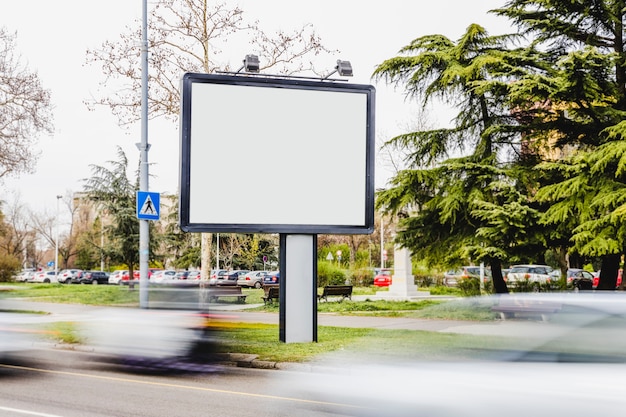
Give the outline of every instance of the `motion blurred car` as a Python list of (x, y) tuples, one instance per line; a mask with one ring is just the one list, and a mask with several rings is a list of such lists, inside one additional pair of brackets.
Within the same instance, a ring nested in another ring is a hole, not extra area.
[(263, 278), (263, 285), (279, 284), (280, 282), (280, 272), (278, 271), (269, 271)]
[(217, 286), (237, 286), (238, 280), (250, 271), (248, 270), (235, 270), (233, 271), (229, 271), (224, 274), (222, 279), (218, 279), (216, 283)]
[[(456, 287), (461, 279), (474, 278), (480, 278), (480, 266), (465, 266), (452, 270), (450, 270), (444, 273), (443, 284), (450, 287)], [(483, 268), (484, 279), (486, 283), (491, 280), (491, 271), (487, 268)]]
[(380, 287), (386, 287), (392, 284), (392, 274), (390, 270), (380, 270), (376, 276), (375, 275), (373, 285)]
[(259, 270), (261, 271), (251, 271), (242, 276), (239, 277), (237, 283), (238, 286), (251, 288), (253, 287), (258, 289), (262, 287), (263, 283), (263, 278), (269, 271)]
[[(273, 395), (289, 398), (306, 398), (307, 402), (275, 403), (271, 412), (278, 415), (336, 416), (367, 417), (381, 416), (390, 417), (428, 416), (433, 417), (502, 417), (553, 416), (556, 409), (559, 415), (571, 417), (601, 416), (606, 417), (622, 416), (626, 407), (626, 398), (623, 394), (623, 381), (626, 376), (626, 293), (569, 292), (513, 294), (450, 301), (431, 307), (469, 316), (488, 314), (506, 298), (506, 305), (520, 308), (514, 317), (480, 322), (460, 323), (445, 334), (446, 342), (437, 341), (439, 334), (425, 345), (417, 341), (425, 338), (416, 334), (416, 344), (395, 343), (393, 333), (373, 335), (360, 340), (353, 346), (346, 344), (341, 350), (315, 361), (317, 369), (276, 375)], [(553, 311), (546, 322), (531, 312), (547, 307)], [(522, 314), (524, 307), (529, 315)]]
[[(601, 271), (599, 270), (593, 274), (593, 280), (592, 289), (596, 289), (599, 283), (600, 275)], [(622, 281), (623, 270), (619, 268), (618, 273), (618, 275), (616, 285), (616, 289), (621, 285)]]

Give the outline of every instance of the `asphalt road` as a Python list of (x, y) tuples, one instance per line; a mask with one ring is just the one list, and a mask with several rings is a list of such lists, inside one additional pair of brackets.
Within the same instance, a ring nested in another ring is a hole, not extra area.
[(306, 397), (283, 397), (276, 390), (276, 375), (281, 372), (254, 369), (224, 368), (214, 368), (210, 371), (182, 374), (162, 374), (133, 372), (132, 368), (110, 365), (92, 361), (93, 356), (81, 352), (43, 349), (23, 353), (18, 359), (0, 360), (0, 414), (4, 417), (32, 416), (45, 417), (133, 417), (137, 416), (162, 417), (177, 417), (236, 416), (240, 417), (287, 416), (291, 405), (303, 402), (318, 407)]

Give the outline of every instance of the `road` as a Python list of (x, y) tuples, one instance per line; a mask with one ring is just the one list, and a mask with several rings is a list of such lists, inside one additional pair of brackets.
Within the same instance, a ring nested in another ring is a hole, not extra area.
[(91, 355), (82, 352), (40, 349), (10, 361), (0, 360), (0, 415), (8, 417), (27, 416), (52, 417), (101, 417), (119, 416), (182, 417), (231, 416), (250, 417), (290, 415), (279, 411), (290, 408), (291, 403), (306, 402), (309, 407), (314, 403), (305, 398), (283, 397), (275, 390), (276, 377), (288, 371), (231, 368), (213, 368), (212, 372), (164, 375), (131, 372), (127, 369), (91, 361)]

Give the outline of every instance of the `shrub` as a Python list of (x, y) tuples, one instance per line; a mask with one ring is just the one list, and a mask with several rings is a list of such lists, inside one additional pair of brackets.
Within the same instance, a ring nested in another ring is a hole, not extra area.
[(436, 281), (431, 275), (425, 274), (415, 274), (414, 276), (414, 280), (415, 284), (419, 287), (427, 288), (433, 285)]
[(340, 285), (345, 284), (346, 276), (343, 270), (331, 263), (326, 261), (318, 261), (318, 272), (317, 283), (318, 287), (322, 287), (328, 285)]
[(348, 278), (350, 284), (356, 286), (365, 287), (369, 286), (373, 284), (373, 271), (369, 268), (360, 268), (349, 273)]
[(476, 296), (480, 295), (480, 279), (476, 277), (462, 277), (458, 282), (457, 286), (465, 296)]
[(15, 257), (11, 255), (4, 254), (0, 254), (0, 282), (12, 282), (15, 274), (19, 272), (20, 266), (20, 261)]

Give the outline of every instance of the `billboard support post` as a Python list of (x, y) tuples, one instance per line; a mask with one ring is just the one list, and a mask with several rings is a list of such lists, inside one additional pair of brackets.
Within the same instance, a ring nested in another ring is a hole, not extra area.
[(280, 234), (280, 283), (279, 300), (280, 304), (279, 319), (279, 340), (286, 343), (294, 343), (317, 342), (317, 266), (316, 262), (317, 256), (317, 235), (303, 234)]

